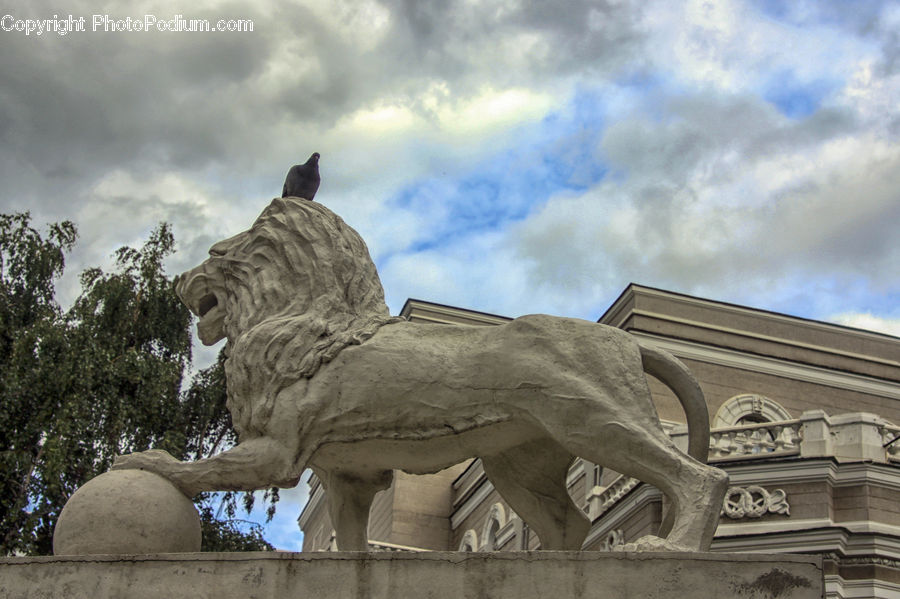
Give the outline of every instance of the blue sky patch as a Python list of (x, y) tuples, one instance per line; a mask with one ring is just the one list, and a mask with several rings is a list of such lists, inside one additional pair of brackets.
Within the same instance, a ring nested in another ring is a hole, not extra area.
[(832, 2), (813, 0), (786, 2), (782, 0), (751, 0), (751, 5), (756, 7), (762, 15), (770, 19), (797, 26), (829, 25), (852, 30), (863, 30), (870, 27), (877, 21), (885, 4), (883, 0), (839, 0)]
[(578, 193), (590, 188), (605, 176), (607, 169), (599, 160), (595, 150), (603, 131), (603, 101), (597, 94), (580, 90), (562, 110), (550, 114), (537, 124), (522, 128), (511, 140), (509, 147), (478, 163), (476, 168), (455, 178), (444, 176), (419, 180), (398, 192), (389, 203), (396, 207), (419, 213), (446, 212), (446, 218), (431, 231), (427, 240), (421, 240), (411, 246), (407, 251), (419, 251), (436, 248), (474, 231), (499, 229), (510, 223), (524, 219), (536, 207), (542, 205), (553, 195), (567, 192)]
[(777, 107), (781, 113), (790, 118), (795, 119), (804, 118), (816, 112), (830, 93), (837, 87), (836, 83), (820, 79), (808, 82), (800, 81), (792, 71), (781, 71), (770, 78), (763, 93), (764, 99)]

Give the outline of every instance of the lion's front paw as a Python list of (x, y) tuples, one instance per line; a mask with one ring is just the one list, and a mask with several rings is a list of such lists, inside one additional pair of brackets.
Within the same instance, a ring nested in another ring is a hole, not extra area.
[(169, 469), (166, 467), (179, 462), (167, 452), (163, 450), (154, 449), (146, 451), (117, 456), (111, 468), (112, 470), (133, 469), (138, 469), (150, 471), (165, 476)]
[(689, 548), (674, 544), (667, 540), (657, 536), (649, 535), (637, 539), (635, 542), (623, 544), (615, 549), (628, 552), (686, 552), (691, 550)]

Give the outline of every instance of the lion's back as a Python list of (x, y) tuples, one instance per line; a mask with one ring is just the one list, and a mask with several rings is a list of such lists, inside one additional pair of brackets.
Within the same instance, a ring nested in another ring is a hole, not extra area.
[(499, 388), (514, 387), (525, 380), (543, 381), (546, 385), (554, 385), (561, 374), (583, 372), (593, 379), (603, 376), (603, 370), (632, 371), (641, 374), (639, 350), (633, 337), (624, 331), (584, 320), (543, 315), (527, 315), (497, 326), (446, 325), (408, 322), (386, 325), (370, 340), (360, 346), (347, 348), (341, 352), (335, 365), (352, 376), (385, 379), (429, 386), (435, 381), (452, 381), (478, 388), (487, 387)]
[(610, 356), (623, 356), (631, 360), (639, 354), (635, 339), (628, 333), (620, 329), (580, 319), (537, 314), (520, 317), (498, 328), (497, 335), (502, 349), (522, 355), (532, 355), (545, 359), (553, 359), (557, 365), (595, 363), (601, 355), (606, 359)]

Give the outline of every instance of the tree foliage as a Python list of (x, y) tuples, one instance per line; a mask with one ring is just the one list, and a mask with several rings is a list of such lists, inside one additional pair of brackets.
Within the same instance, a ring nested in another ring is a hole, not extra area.
[(43, 465), (52, 458), (48, 456), (50, 433), (45, 425), (54, 422), (64, 403), (52, 388), (57, 380), (50, 366), (58, 356), (66, 352), (65, 328), (60, 310), (54, 298), (54, 281), (64, 272), (64, 253), (74, 245), (76, 234), (75, 226), (68, 221), (51, 226), (45, 240), (30, 224), (30, 216), (26, 214), (0, 215), (0, 536), (4, 552), (31, 548), (29, 543), (23, 545), (20, 537), (36, 538), (47, 534), (49, 522), (41, 510), (29, 509), (32, 500), (43, 492), (43, 487), (64, 484), (56, 476), (42, 476)]
[[(0, 553), (50, 554), (54, 524), (67, 498), (84, 482), (108, 469), (116, 455), (155, 447), (163, 449), (182, 459), (204, 458), (234, 442), (229, 414), (225, 408), (225, 383), (221, 360), (196, 376), (192, 385), (183, 388), (191, 362), (191, 314), (174, 294), (174, 285), (163, 269), (163, 260), (175, 250), (171, 229), (164, 223), (154, 230), (141, 249), (123, 248), (116, 252), (115, 272), (92, 268), (81, 274), (81, 293), (68, 311), (61, 310), (54, 297), (54, 285), (65, 269), (64, 254), (74, 245), (77, 231), (70, 221), (51, 225), (45, 238), (31, 226), (29, 214), (0, 215)], [(270, 549), (257, 527), (245, 533), (235, 520), (236, 494), (198, 497), (204, 528), (206, 550)]]

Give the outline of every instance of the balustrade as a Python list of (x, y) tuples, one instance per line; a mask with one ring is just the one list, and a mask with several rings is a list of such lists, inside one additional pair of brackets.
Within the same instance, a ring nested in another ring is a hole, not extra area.
[(715, 429), (711, 430), (710, 447), (710, 459), (743, 459), (755, 457), (767, 458), (800, 454), (801, 432), (802, 424), (800, 420), (761, 423)]
[[(822, 457), (835, 457), (845, 460), (869, 460), (881, 463), (900, 463), (900, 426), (895, 425), (874, 414), (862, 413), (848, 413), (830, 416), (820, 409), (805, 412), (797, 419), (718, 428), (711, 430), (709, 459), (711, 463), (723, 465), (728, 462), (800, 456), (805, 458)], [(636, 479), (620, 476), (605, 487), (595, 486), (588, 497), (588, 513), (593, 520), (608, 510), (640, 484)], [(681, 449), (687, 448), (687, 431), (685, 426), (665, 422), (663, 427)]]

